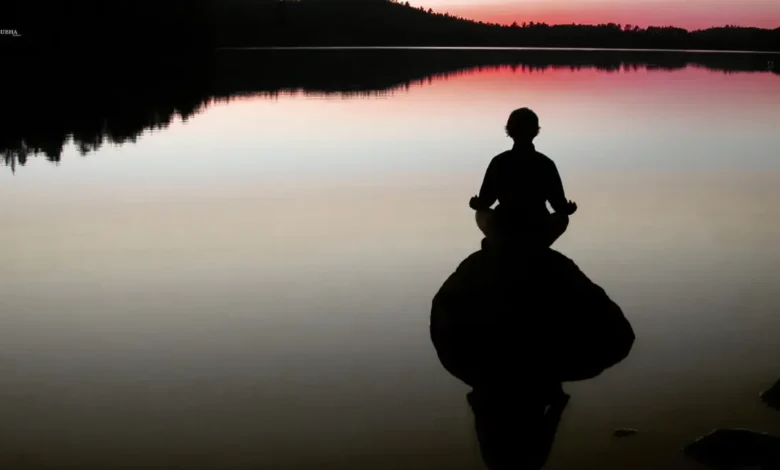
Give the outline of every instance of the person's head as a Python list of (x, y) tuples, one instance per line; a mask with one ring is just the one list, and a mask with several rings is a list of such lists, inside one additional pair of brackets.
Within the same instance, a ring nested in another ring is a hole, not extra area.
[(538, 116), (530, 109), (525, 107), (514, 110), (509, 117), (505, 129), (507, 135), (516, 141), (532, 141), (538, 134), (540, 130)]

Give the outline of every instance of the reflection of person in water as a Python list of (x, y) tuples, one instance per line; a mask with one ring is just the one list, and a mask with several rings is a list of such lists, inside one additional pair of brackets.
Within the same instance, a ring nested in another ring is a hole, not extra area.
[(488, 470), (537, 470), (544, 467), (550, 455), (559, 423), (570, 397), (561, 390), (560, 386), (553, 386), (549, 391), (540, 386), (522, 390), (512, 386), (503, 388), (491, 389), (476, 388), (466, 396), (474, 415), (474, 422), (481, 455)]
[[(488, 166), (479, 195), (471, 198), (470, 207), (477, 211), (476, 218), (478, 226), (489, 240), (507, 235), (512, 238), (520, 236), (548, 247), (563, 234), (569, 224), (569, 218), (577, 209), (577, 204), (566, 199), (561, 179), (555, 164), (551, 159), (536, 151), (533, 142), (540, 130), (538, 116), (529, 108), (520, 108), (510, 114), (506, 127), (506, 134), (514, 140), (513, 148), (494, 157)], [(550, 214), (546, 206), (548, 200), (555, 213)], [(497, 200), (499, 204), (494, 211), (490, 208)]]

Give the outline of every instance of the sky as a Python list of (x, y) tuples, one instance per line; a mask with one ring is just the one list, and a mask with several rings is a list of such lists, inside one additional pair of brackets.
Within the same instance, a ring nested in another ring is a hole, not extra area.
[(615, 23), (637, 25), (641, 27), (654, 26), (676, 26), (691, 30), (726, 25), (751, 26), (774, 28), (780, 27), (780, 0), (742, 0), (738, 2), (723, 0), (481, 0), (410, 0), (410, 4), (477, 20), (511, 24), (514, 20), (519, 23), (532, 21), (556, 24), (580, 23), (584, 24)]

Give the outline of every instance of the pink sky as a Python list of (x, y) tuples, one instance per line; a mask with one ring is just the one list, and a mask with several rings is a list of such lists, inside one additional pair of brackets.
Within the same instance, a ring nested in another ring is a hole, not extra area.
[(552, 24), (573, 23), (593, 24), (610, 22), (645, 26), (676, 26), (688, 29), (698, 29), (729, 24), (770, 28), (780, 27), (780, 0), (742, 0), (738, 1), (714, 0), (485, 0), (410, 0), (410, 4), (478, 20), (511, 24), (514, 20), (519, 23), (532, 21)]

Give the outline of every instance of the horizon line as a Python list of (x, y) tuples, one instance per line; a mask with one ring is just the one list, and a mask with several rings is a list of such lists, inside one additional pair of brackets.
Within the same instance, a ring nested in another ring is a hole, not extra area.
[(215, 50), (325, 50), (374, 50), (378, 49), (393, 50), (480, 50), (535, 51), (590, 51), (594, 52), (603, 51), (632, 52), (678, 52), (720, 54), (755, 54), (778, 55), (780, 51), (729, 50), (695, 49), (669, 49), (647, 48), (609, 48), (587, 47), (528, 47), (520, 46), (516, 47), (510, 46), (224, 46), (215, 48)]

